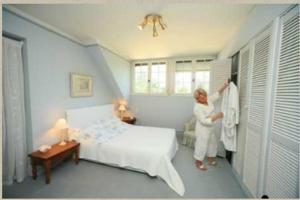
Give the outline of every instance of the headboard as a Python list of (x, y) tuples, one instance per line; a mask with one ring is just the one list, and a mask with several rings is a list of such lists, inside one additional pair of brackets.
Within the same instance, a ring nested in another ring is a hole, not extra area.
[(72, 109), (66, 110), (66, 118), (70, 128), (80, 128), (78, 129), (84, 128), (87, 124), (96, 120), (98, 120), (114, 116), (114, 112), (113, 108), (114, 108), (113, 104), (107, 104), (105, 105), (97, 106), (74, 109)]

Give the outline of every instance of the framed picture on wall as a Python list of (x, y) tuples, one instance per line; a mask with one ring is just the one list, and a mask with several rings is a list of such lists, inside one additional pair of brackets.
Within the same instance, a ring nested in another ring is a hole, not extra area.
[(92, 96), (93, 94), (93, 81), (92, 76), (81, 74), (71, 73), (71, 97), (81, 97)]

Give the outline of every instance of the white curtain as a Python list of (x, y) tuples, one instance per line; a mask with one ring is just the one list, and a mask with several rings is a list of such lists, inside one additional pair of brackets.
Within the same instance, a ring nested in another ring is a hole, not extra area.
[(2, 41), (3, 81), (3, 92), (2, 127), (2, 147), (3, 159), (2, 163), (3, 169), (3, 184), (11, 184), (15, 181), (22, 182), (26, 175), (27, 162), (26, 139), (25, 116), (24, 89), (23, 67), (22, 58), (22, 46), (23, 42), (12, 40), (4, 37)]

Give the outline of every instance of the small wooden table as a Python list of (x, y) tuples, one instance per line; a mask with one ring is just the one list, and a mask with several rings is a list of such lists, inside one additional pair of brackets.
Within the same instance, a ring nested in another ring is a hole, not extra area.
[(76, 164), (78, 164), (79, 160), (79, 153), (80, 143), (79, 143), (75, 141), (70, 141), (72, 142), (66, 142), (66, 145), (62, 146), (59, 145), (59, 143), (52, 145), (51, 149), (44, 153), (40, 152), (41, 151), (36, 151), (28, 155), (31, 159), (32, 171), (33, 179), (35, 180), (37, 176), (37, 165), (41, 165), (44, 166), (45, 172), (45, 180), (46, 184), (49, 184), (50, 182), (51, 168), (56, 165), (60, 163), (68, 157), (72, 155), (75, 156), (74, 159)]
[(134, 117), (132, 118), (122, 118), (122, 121), (127, 123), (130, 124), (135, 124), (136, 120), (136, 118)]

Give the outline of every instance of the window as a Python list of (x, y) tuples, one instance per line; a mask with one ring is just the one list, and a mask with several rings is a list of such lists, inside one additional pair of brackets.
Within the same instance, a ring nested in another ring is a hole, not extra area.
[(204, 89), (208, 92), (209, 92), (209, 88), (210, 76), (210, 71), (199, 71), (195, 72), (195, 89), (200, 87)]
[(178, 94), (189, 94), (191, 93), (192, 81), (192, 61), (190, 60), (187, 60), (183, 61), (176, 61), (175, 72), (175, 93)]
[(141, 93), (148, 94), (146, 93), (157, 94), (165, 94), (167, 90), (167, 63), (165, 62), (149, 62), (151, 63), (146, 62), (144, 63), (136, 63), (134, 66), (134, 93)]
[(148, 64), (146, 63), (141, 63), (139, 64), (135, 64), (134, 71), (134, 92), (137, 93), (147, 93), (148, 91)]
[(133, 66), (132, 75), (132, 92), (136, 94), (169, 95), (173, 94), (180, 95), (191, 95), (196, 88), (200, 87), (204, 89), (209, 93), (210, 91), (210, 62), (213, 59), (204, 59), (198, 60), (188, 58), (190, 59), (176, 60), (169, 60), (172, 62), (168, 62), (165, 60), (147, 60), (134, 62)]
[(167, 66), (165, 62), (161, 62), (159, 63), (152, 63), (151, 70), (151, 87), (150, 89), (151, 93), (165, 93), (166, 91), (166, 78)]
[(209, 93), (209, 92), (210, 86), (209, 88), (210, 82), (210, 74), (209, 61), (212, 61), (210, 60), (197, 60), (194, 68), (195, 72), (195, 89), (200, 87), (204, 89)]
[(203, 59), (205, 60), (201, 60), (191, 61), (193, 60), (176, 61), (175, 70), (175, 87), (174, 85), (175, 90), (175, 94), (191, 94), (193, 90), (194, 90), (199, 87), (203, 88), (204, 89), (209, 93), (210, 76), (210, 72), (209, 63), (212, 59)]

